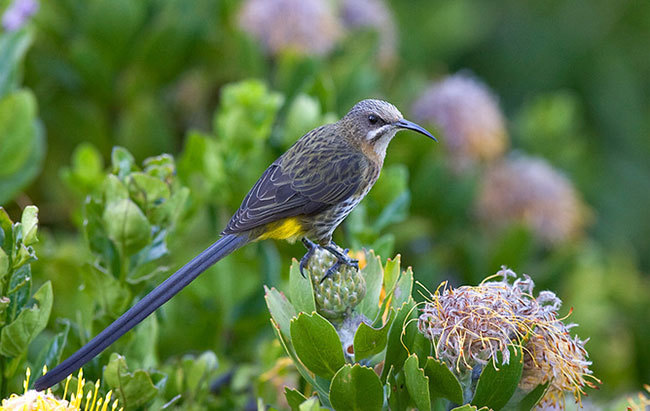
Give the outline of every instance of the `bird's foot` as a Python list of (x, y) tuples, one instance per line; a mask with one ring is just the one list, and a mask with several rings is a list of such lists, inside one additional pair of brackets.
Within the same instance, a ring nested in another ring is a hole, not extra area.
[(358, 271), (359, 269), (358, 260), (352, 258), (347, 254), (350, 249), (342, 249), (334, 243), (332, 242), (323, 248), (325, 249), (334, 255), (338, 260), (327, 270), (325, 275), (320, 281), (321, 283), (326, 279), (335, 273), (338, 268), (342, 265), (346, 265), (355, 269)]
[(306, 267), (309, 260), (313, 254), (318, 245), (306, 238), (303, 238), (302, 241), (307, 249), (307, 251), (301, 259), (299, 265), (300, 272), (304, 279), (306, 277), (304, 270), (305, 266)]

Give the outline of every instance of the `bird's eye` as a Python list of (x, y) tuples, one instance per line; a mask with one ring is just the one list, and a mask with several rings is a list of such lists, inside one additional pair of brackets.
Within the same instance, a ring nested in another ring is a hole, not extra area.
[(368, 122), (373, 125), (377, 123), (379, 119), (378, 118), (378, 117), (372, 114), (371, 113), (368, 117)]

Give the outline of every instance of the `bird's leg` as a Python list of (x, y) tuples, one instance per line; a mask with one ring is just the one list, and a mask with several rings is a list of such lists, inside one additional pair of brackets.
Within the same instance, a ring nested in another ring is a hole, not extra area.
[(332, 241), (327, 245), (322, 247), (334, 255), (338, 259), (326, 272), (325, 276), (321, 279), (321, 283), (323, 281), (331, 275), (343, 264), (354, 268), (358, 271), (359, 269), (358, 260), (352, 258), (347, 254), (349, 250), (347, 249), (342, 249)]
[(301, 259), (299, 265), (300, 272), (304, 279), (306, 277), (303, 271), (312, 255), (313, 255), (315, 249), (319, 246), (305, 237), (303, 237), (301, 241), (305, 246), (308, 250)]

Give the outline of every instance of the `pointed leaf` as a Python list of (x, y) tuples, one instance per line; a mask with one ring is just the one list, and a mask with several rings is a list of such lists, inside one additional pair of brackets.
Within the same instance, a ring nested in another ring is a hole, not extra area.
[(284, 295), (274, 288), (269, 289), (269, 288), (265, 286), (265, 299), (269, 310), (273, 319), (278, 325), (282, 334), (289, 338), (291, 338), (290, 326), (292, 317), (293, 319), (297, 314), (294, 308)]
[(518, 409), (520, 411), (529, 411), (533, 409), (538, 403), (545, 394), (551, 382), (547, 382), (547, 383), (539, 385), (529, 393), (519, 402)]
[(382, 380), (385, 380), (389, 369), (394, 366), (396, 375), (402, 368), (403, 364), (409, 354), (402, 343), (402, 332), (407, 322), (414, 314), (415, 310), (414, 308), (415, 304), (412, 299), (400, 306), (397, 312), (389, 331), (387, 339), (387, 345), (384, 365), (382, 375)]
[(37, 231), (38, 219), (38, 208), (32, 205), (26, 207), (23, 211), (21, 222), (22, 226), (23, 244), (27, 246), (34, 244), (38, 241), (36, 235)]
[(316, 310), (316, 306), (311, 278), (311, 276), (307, 274), (303, 277), (300, 272), (298, 260), (293, 259), (290, 271), (289, 286), (289, 295), (294, 308), (299, 312), (303, 312), (310, 313)]
[(383, 280), (383, 268), (379, 257), (375, 255), (373, 251), (367, 251), (366, 256), (367, 264), (362, 271), (364, 277), (366, 282), (366, 295), (356, 308), (356, 311), (363, 314), (373, 322), (377, 317), (379, 313), (379, 298), (381, 291)]
[(335, 410), (368, 411), (378, 411), (382, 409), (383, 401), (383, 389), (379, 378), (371, 368), (364, 367), (358, 364), (352, 366), (347, 364), (336, 373), (332, 380), (330, 391), (330, 400)]
[(331, 378), (345, 363), (342, 346), (337, 333), (333, 325), (320, 315), (314, 312), (312, 315), (300, 313), (297, 318), (291, 320), (290, 330), (291, 332), (291, 340), (297, 355), (306, 367), (311, 371), (324, 378)]
[(479, 408), (476, 406), (468, 404), (466, 404), (452, 409), (451, 411), (480, 411), (489, 410), (489, 408), (487, 407), (483, 407)]
[(401, 257), (398, 253), (394, 259), (387, 259), (384, 270), (384, 287), (387, 292), (392, 291), (396, 284), (400, 276), (401, 271), (400, 270)]
[(403, 371), (394, 376), (393, 366), (391, 367), (387, 374), (386, 383), (388, 390), (388, 403), (390, 411), (404, 411), (409, 407), (410, 397), (407, 389)]
[(431, 403), (429, 391), (429, 378), (425, 375), (424, 370), (418, 367), (418, 359), (417, 355), (413, 354), (404, 362), (404, 371), (406, 386), (410, 395), (419, 410), (430, 410), (431, 406)]
[(448, 399), (457, 404), (463, 404), (463, 392), (459, 381), (446, 365), (442, 362), (432, 357), (428, 357), (425, 368), (425, 373), (429, 378), (429, 385), (430, 393), (432, 398), (443, 397)]
[(397, 309), (397, 308), (401, 307), (404, 302), (408, 301), (411, 296), (413, 284), (413, 273), (411, 267), (408, 267), (406, 271), (402, 273), (402, 274), (393, 292), (391, 303), (391, 306)]
[(354, 336), (354, 357), (357, 362), (362, 359), (367, 358), (384, 350), (386, 347), (388, 333), (392, 324), (396, 311), (391, 309), (387, 322), (380, 328), (374, 328), (367, 324), (362, 322), (359, 326)]
[(32, 307), (22, 310), (15, 320), (3, 328), (0, 334), (0, 354), (7, 357), (18, 357), (26, 351), (31, 342), (45, 327), (49, 318), (52, 306), (53, 295), (51, 282), (47, 281), (34, 295), (33, 298), (37, 303)]
[(288, 404), (292, 411), (299, 411), (300, 405), (308, 399), (301, 393), (299, 391), (286, 386), (284, 388), (284, 393)]
[(136, 204), (129, 199), (124, 199), (108, 203), (103, 214), (103, 218), (109, 238), (115, 242), (118, 246), (123, 248), (127, 254), (131, 254), (141, 249), (151, 241), (151, 226), (144, 214)]
[(110, 358), (108, 365), (104, 369), (103, 376), (107, 385), (112, 388), (119, 398), (121, 407), (122, 406), (126, 409), (135, 409), (144, 405), (156, 396), (159, 390), (154, 384), (149, 373), (143, 370), (137, 370), (129, 373), (125, 358), (117, 353), (113, 353)]
[(501, 364), (501, 359), (497, 358), (498, 369), (495, 368), (492, 360), (485, 367), (479, 379), (474, 396), (471, 403), (478, 406), (486, 406), (497, 411), (505, 406), (514, 393), (520, 380), (523, 368), (523, 364), (522, 349), (519, 347), (509, 346), (510, 356), (509, 364)]

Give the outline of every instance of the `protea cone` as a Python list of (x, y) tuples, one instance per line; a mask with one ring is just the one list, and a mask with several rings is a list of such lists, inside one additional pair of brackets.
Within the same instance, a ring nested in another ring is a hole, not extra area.
[(365, 280), (361, 273), (352, 267), (341, 264), (329, 277), (324, 279), (327, 271), (336, 261), (336, 257), (326, 250), (319, 247), (314, 252), (307, 264), (306, 268), (311, 276), (318, 312), (325, 317), (331, 319), (341, 319), (347, 316), (352, 310), (363, 298), (366, 292)]

